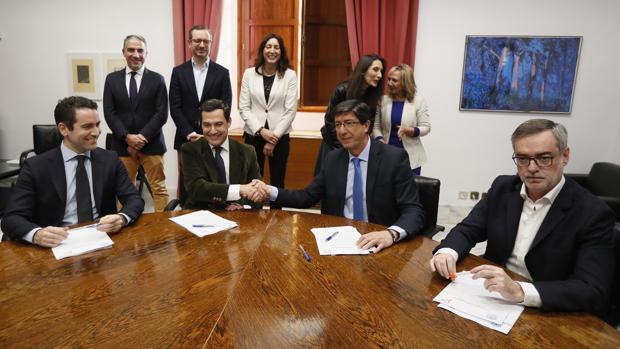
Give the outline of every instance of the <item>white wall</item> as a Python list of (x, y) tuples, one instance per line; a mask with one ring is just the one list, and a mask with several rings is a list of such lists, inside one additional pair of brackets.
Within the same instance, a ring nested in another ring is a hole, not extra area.
[[(620, 48), (616, 43), (620, 33), (620, 22), (616, 19), (620, 9), (620, 2), (613, 0), (601, 0), (585, 3), (579, 0), (532, 0), (510, 1), (478, 0), (422, 0), (420, 5), (415, 73), (420, 92), (427, 98), (431, 113), (432, 133), (423, 139), (430, 161), (422, 170), (425, 175), (442, 178), (441, 204), (472, 205), (471, 201), (458, 201), (458, 191), (486, 191), (494, 177), (499, 174), (509, 174), (517, 172), (511, 159), (512, 151), (509, 137), (516, 126), (527, 119), (541, 116), (562, 123), (568, 128), (571, 157), (566, 172), (587, 172), (595, 161), (612, 161), (620, 164), (620, 71), (616, 69)], [(482, 112), (462, 112), (458, 111), (462, 72), (465, 35), (488, 35), (578, 35), (583, 37), (572, 111), (571, 115)]]
[[(614, 18), (620, 11), (620, 2), (613, 0), (597, 0), (586, 5), (580, 0), (524, 0), (517, 2), (486, 0), (422, 0), (420, 6), (416, 67), (416, 79), (420, 92), (427, 98), (431, 111), (432, 133), (423, 139), (429, 156), (429, 163), (423, 167), (423, 174), (440, 178), (442, 182), (441, 204), (472, 205), (472, 201), (458, 201), (458, 191), (485, 191), (496, 174), (515, 173), (511, 158), (510, 134), (520, 122), (533, 117), (546, 117), (564, 123), (569, 131), (569, 144), (572, 149), (568, 172), (587, 172), (594, 161), (620, 162), (620, 82), (620, 72), (614, 68), (620, 49), (615, 43), (620, 35), (620, 23)], [(35, 123), (53, 123), (53, 107), (59, 99), (69, 94), (66, 52), (119, 52), (125, 35), (135, 33), (145, 36), (148, 43), (147, 67), (162, 74), (168, 84), (173, 65), (171, 0), (100, 1), (70, 0), (0, 1), (0, 63), (0, 158), (16, 158), (22, 150), (31, 147), (31, 125)], [(535, 35), (580, 35), (584, 37), (579, 65), (572, 115), (463, 112), (458, 111), (465, 36), (474, 34)], [(229, 69), (235, 91), (237, 76), (237, 0), (224, 0), (224, 10), (218, 62)], [(322, 123), (322, 114), (299, 112), (293, 126), (297, 130), (319, 129)], [(173, 190), (176, 186), (176, 151), (166, 153), (167, 186)], [(174, 133), (174, 124), (170, 118), (164, 128), (167, 143), (171, 149)], [(233, 104), (233, 127), (242, 127), (242, 121), (238, 117), (235, 92)]]

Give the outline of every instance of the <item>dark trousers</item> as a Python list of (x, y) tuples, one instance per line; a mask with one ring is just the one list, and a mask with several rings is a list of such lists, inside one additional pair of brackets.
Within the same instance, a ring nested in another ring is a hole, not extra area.
[[(281, 137), (274, 149), (272, 157), (268, 157), (270, 173), (270, 184), (274, 186), (284, 188), (286, 170), (288, 157), (290, 150), (290, 138), (289, 133)], [(264, 168), (265, 156), (263, 153), (263, 148), (266, 142), (261, 136), (254, 136), (244, 133), (244, 142), (247, 144), (252, 145), (255, 149), (260, 170), (261, 176), (264, 176)], [(272, 203), (271, 203), (271, 208), (282, 208)]]

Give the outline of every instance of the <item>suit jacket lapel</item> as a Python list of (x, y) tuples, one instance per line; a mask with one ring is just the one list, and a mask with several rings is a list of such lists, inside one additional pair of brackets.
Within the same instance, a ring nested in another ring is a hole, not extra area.
[(239, 144), (235, 142), (229, 138), (229, 146), (230, 150), (229, 157), (229, 180), (230, 184), (242, 184), (241, 172), (243, 160), (243, 155), (240, 148)]
[(103, 174), (104, 168), (102, 160), (97, 154), (97, 148), (91, 152), (90, 161), (91, 159), (92, 182), (93, 192), (95, 201), (95, 205), (101, 217), (102, 208), (101, 203), (102, 199), (103, 185), (104, 178), (100, 178), (105, 174)]
[(52, 181), (57, 194), (60, 199), (64, 208), (66, 205), (66, 191), (67, 193), (66, 176), (64, 162), (60, 148), (59, 146), (56, 151), (55, 159), (53, 159), (50, 162), (49, 167), (54, 175), (52, 177)]
[(519, 225), (519, 223), (523, 207), (523, 200), (520, 194), (520, 189), (521, 183), (514, 188), (514, 190), (508, 193), (505, 198), (506, 206), (506, 223), (504, 230), (506, 235), (505, 239), (500, 240), (505, 243), (501, 248), (502, 249), (501, 254), (503, 261), (507, 260), (510, 256), (514, 247)]
[(143, 73), (139, 89), (138, 88), (138, 93), (134, 102), (133, 100), (132, 107), (135, 112), (137, 110), (140, 103), (141, 98), (144, 94), (143, 90), (147, 89), (149, 78), (150, 80), (150, 74), (146, 68), (145, 68), (143, 72)]
[(572, 196), (570, 192), (570, 188), (568, 182), (565, 182), (564, 186), (551, 206), (536, 235), (530, 247), (530, 251), (534, 249), (545, 237), (549, 235), (564, 218), (566, 209), (570, 208), (572, 204)]
[[(197, 93), (195, 80), (193, 72), (193, 66), (191, 60), (187, 62), (186, 63), (184, 69), (186, 74), (182, 74), (185, 76), (186, 83), (189, 87), (189, 90), (192, 91), (192, 95), (197, 103), (198, 104), (200, 103), (200, 99)], [(203, 92), (204, 94), (204, 89)]]
[(203, 88), (202, 94), (200, 97), (200, 103), (203, 103), (204, 101), (203, 99), (205, 98), (206, 94), (211, 88), (215, 79), (213, 78), (214, 72), (212, 68), (214, 63), (212, 60), (209, 63), (209, 68), (208, 68), (206, 77), (205, 82)]
[[(277, 73), (274, 78), (274, 79), (270, 93), (270, 96), (269, 101), (267, 104), (268, 108), (271, 108), (271, 106), (274, 102), (274, 97), (275, 93), (281, 86), (283, 82), (280, 80), (284, 80), (278, 78)], [(263, 100), (265, 97), (264, 91), (261, 95), (263, 96)]]
[[(335, 165), (334, 174), (335, 174), (334, 178), (329, 178), (331, 171), (327, 170), (324, 174), (324, 178), (325, 182), (332, 184), (334, 189), (336, 199), (338, 200), (333, 207), (336, 211), (336, 215), (343, 215), (346, 196), (347, 177), (349, 162), (349, 155), (346, 149), (342, 148), (338, 150), (338, 158)], [(328, 191), (332, 188), (326, 190)]]
[(205, 165), (207, 170), (207, 174), (208, 174), (211, 181), (218, 184), (218, 177), (216, 169), (216, 165), (212, 150), (209, 144), (206, 140), (201, 140), (203, 143), (203, 153)]
[(375, 142), (371, 141), (371, 145), (369, 153), (368, 163), (367, 165), (366, 202), (368, 215), (370, 218), (370, 213), (372, 210), (372, 201), (371, 199), (374, 195), (374, 191), (375, 183), (381, 164), (381, 148)]

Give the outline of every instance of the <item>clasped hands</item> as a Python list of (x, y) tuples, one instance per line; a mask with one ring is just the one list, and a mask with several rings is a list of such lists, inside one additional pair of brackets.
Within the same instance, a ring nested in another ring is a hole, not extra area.
[(260, 131), (261, 138), (262, 137), (267, 143), (264, 145), (263, 150), (263, 154), (266, 156), (272, 156), (273, 154), (274, 149), (279, 139), (276, 134), (272, 131), (268, 129), (264, 128), (263, 127)]
[[(33, 237), (33, 243), (40, 246), (50, 248), (58, 246), (63, 241), (67, 239), (69, 234), (69, 227), (47, 226), (37, 231)], [(102, 217), (98, 222), (96, 230), (108, 233), (114, 233), (119, 231), (126, 223), (124, 217), (119, 214), (112, 214)]]
[(262, 202), (269, 199), (271, 192), (270, 186), (261, 181), (257, 179), (253, 179), (250, 183), (240, 186), (240, 193), (241, 197), (245, 198), (257, 203)]
[[(515, 281), (507, 274), (503, 268), (490, 265), (480, 265), (470, 270), (473, 279), (484, 278), (484, 288), (490, 292), (498, 292), (506, 300), (516, 303), (520, 303), (524, 301), (525, 294), (519, 283)], [(456, 276), (456, 262), (451, 254), (445, 253), (439, 253), (434, 255), (429, 264), (432, 271), (437, 273), (447, 279), (454, 279)]]
[(143, 135), (139, 134), (128, 134), (125, 136), (125, 140), (128, 145), (127, 150), (130, 156), (134, 158), (139, 158), (143, 155), (140, 150), (145, 146), (148, 141)]

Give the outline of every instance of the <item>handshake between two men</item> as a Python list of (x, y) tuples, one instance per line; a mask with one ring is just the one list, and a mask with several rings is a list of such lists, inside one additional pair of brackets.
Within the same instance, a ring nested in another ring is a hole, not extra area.
[[(253, 201), (251, 202), (260, 203), (269, 200), (271, 192), (271, 187), (265, 183), (258, 179), (254, 179), (249, 183), (240, 185), (239, 193), (241, 197)], [(238, 210), (243, 208), (242, 204), (236, 203), (232, 203), (226, 206), (226, 211), (233, 211)]]

